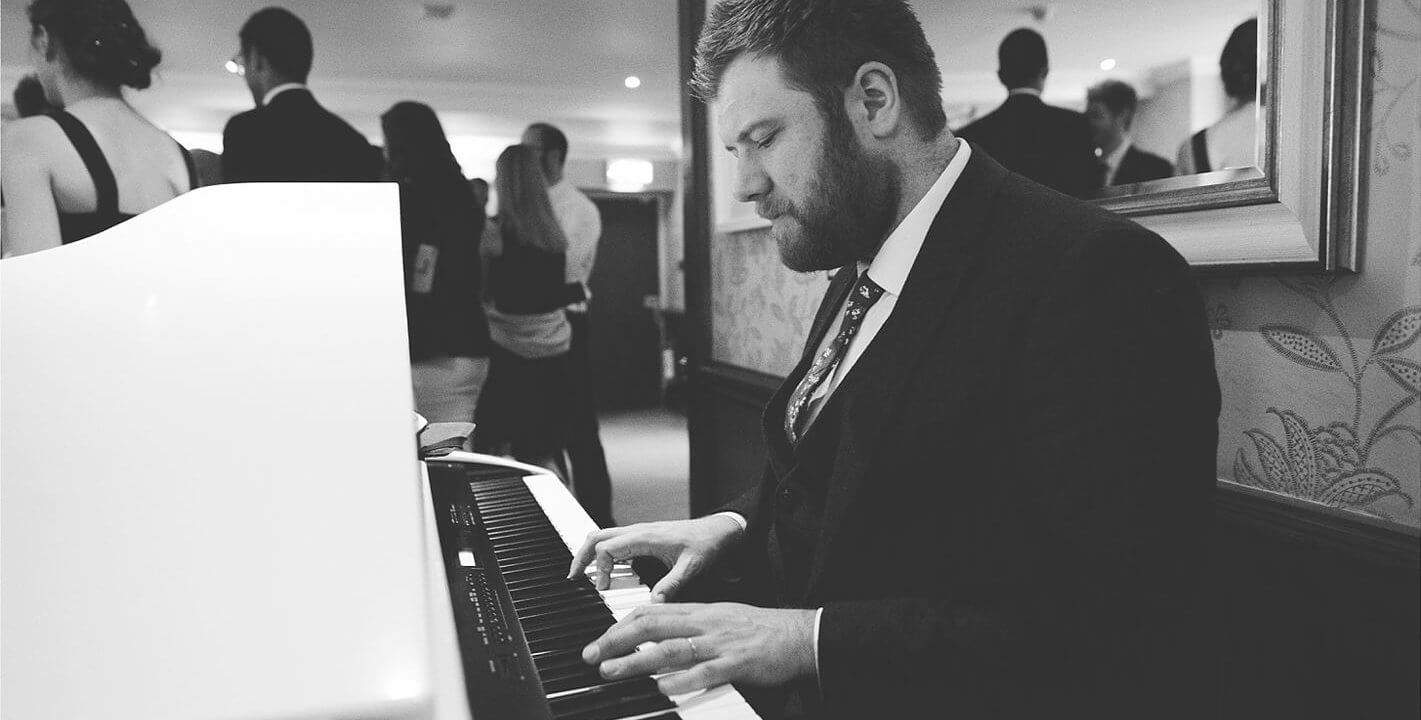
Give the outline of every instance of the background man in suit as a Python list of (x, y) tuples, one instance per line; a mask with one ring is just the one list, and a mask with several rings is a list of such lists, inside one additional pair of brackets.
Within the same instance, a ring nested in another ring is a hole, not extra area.
[(1171, 714), (1193, 696), (1179, 694), (1181, 646), (1153, 651), (1179, 627), (1214, 479), (1219, 395), (1203, 304), (1187, 264), (1164, 240), (1125, 219), (1068, 198), (1008, 171), (945, 128), (939, 69), (916, 17), (902, 0), (807, 3), (802, 0), (725, 0), (711, 10), (696, 53), (696, 91), (713, 103), (723, 145), (737, 160), (734, 195), (770, 220), (783, 263), (796, 270), (839, 269), (820, 307), (801, 359), (763, 414), (769, 459), (759, 484), (718, 514), (692, 520), (635, 525), (590, 533), (569, 571), (592, 567), (600, 585), (613, 561), (652, 555), (671, 566), (652, 593), (679, 599), (722, 572), (741, 578), (735, 595), (755, 603), (658, 604), (640, 608), (587, 647), (582, 657), (610, 678), (681, 669), (658, 682), (673, 693), (726, 681), (779, 688), (758, 701), (766, 714), (791, 690), (807, 714), (847, 717), (1128, 717)]
[(573, 415), (568, 418), (565, 441), (574, 489), (579, 501), (599, 526), (608, 527), (614, 524), (611, 513), (611, 486), (594, 403), (588, 313), (591, 296), (589, 284), (601, 231), (601, 217), (594, 203), (565, 179), (564, 172), (568, 147), (567, 137), (557, 127), (547, 123), (534, 123), (525, 129), (520, 142), (539, 150), (553, 212), (567, 239), (565, 274), (569, 295), (566, 311), (572, 332), (569, 360), (572, 395), (569, 406)]
[(1044, 38), (1032, 29), (1022, 28), (1009, 33), (999, 45), (999, 79), (1009, 92), (1008, 98), (995, 110), (961, 129), (957, 135), (982, 148), (1005, 167), (1061, 192), (1078, 197), (1099, 186), (1090, 128), (1084, 116), (1077, 112), (1045, 104), (1041, 98), (1049, 66)]
[(226, 182), (270, 181), (371, 181), (379, 179), (383, 165), (381, 153), (350, 125), (318, 104), (305, 85), (313, 60), (313, 41), (305, 24), (291, 12), (279, 7), (268, 7), (252, 15), (239, 32), (243, 76), (258, 107), (230, 118), (223, 133), (222, 175)]
[(1138, 102), (1137, 92), (1129, 85), (1118, 80), (1105, 80), (1087, 89), (1087, 116), (1093, 131), (1093, 140), (1100, 151), (1100, 162), (1104, 186), (1122, 185), (1173, 176), (1173, 164), (1162, 157), (1133, 147), (1130, 131)]

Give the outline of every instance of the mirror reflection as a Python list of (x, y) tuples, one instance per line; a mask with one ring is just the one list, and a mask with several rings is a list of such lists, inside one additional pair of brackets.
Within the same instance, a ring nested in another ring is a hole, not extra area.
[(1087, 0), (1004, 10), (998, 3), (975, 2), (920, 6), (923, 22), (945, 68), (943, 97), (955, 132), (983, 147), (1006, 166), (1066, 193), (1086, 198), (1115, 197), (1261, 176), (1266, 140), (1259, 137), (1259, 87), (1267, 81), (1258, 70), (1268, 66), (1268, 57), (1258, 55), (1261, 15), (1266, 17), (1260, 0), (1204, 0), (1183, 4), (1158, 1), (1122, 4)]

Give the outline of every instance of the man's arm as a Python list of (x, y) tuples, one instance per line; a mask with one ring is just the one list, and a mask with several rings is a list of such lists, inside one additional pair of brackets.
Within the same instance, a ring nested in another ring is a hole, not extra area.
[(258, 164), (258, 156), (261, 151), (260, 143), (249, 116), (244, 114), (232, 117), (225, 126), (223, 133), (222, 174), (224, 182), (246, 182), (260, 180), (256, 175)]
[[(908, 707), (929, 707), (934, 698), (952, 697), (957, 705), (1010, 715), (1032, 701), (1074, 707), (1100, 699), (1102, 677), (1130, 683), (1133, 672), (1159, 669), (1135, 652), (1143, 628), (1178, 620), (1167, 609), (1172, 593), (1190, 581), (1184, 564), (1199, 542), (1213, 485), (1218, 391), (1201, 300), (1183, 261), (1143, 231), (1125, 233), (1064, 258), (1033, 312), (1011, 370), (1006, 416), (1017, 420), (996, 476), (981, 481), (1014, 488), (1010, 521), (1022, 537), (1012, 548), (994, 548), (996, 580), (968, 588), (942, 588), (942, 595), (828, 603), (820, 621), (819, 668), (824, 704), (847, 716), (874, 709), (875, 697)], [(1115, 702), (1140, 688), (1120, 687)]]

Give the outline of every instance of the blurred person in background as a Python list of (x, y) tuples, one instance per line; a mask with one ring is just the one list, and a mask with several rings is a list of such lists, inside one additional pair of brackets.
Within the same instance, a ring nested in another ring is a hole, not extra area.
[(269, 7), (254, 13), (239, 31), (240, 49), (235, 61), (257, 107), (230, 118), (223, 132), (222, 174), (225, 182), (298, 181), (377, 181), (382, 169), (381, 152), (346, 122), (320, 105), (305, 84), (314, 61), (313, 39), (305, 23), (285, 8)]
[(600, 214), (595, 204), (564, 176), (569, 143), (564, 133), (552, 124), (539, 122), (525, 128), (522, 142), (535, 148), (548, 186), (548, 193), (554, 214), (567, 239), (565, 277), (568, 302), (566, 309), (572, 333), (568, 366), (571, 384), (566, 452), (574, 491), (579, 501), (599, 526), (608, 527), (615, 525), (611, 512), (611, 486), (592, 389), (596, 381), (593, 375), (589, 316), (590, 282), (602, 229)]
[(477, 241), (485, 220), (452, 152), (441, 124), (430, 106), (407, 101), (394, 104), (381, 118), (390, 178), (399, 183), (407, 315), (416, 410), (432, 422), (473, 422), (478, 401), (489, 370), (490, 338), (481, 299), (483, 275)]
[(5, 201), (3, 255), (12, 256), (38, 251), (86, 238), (167, 201), (196, 185), (195, 171), (186, 149), (132, 108), (121, 93), (121, 87), (147, 88), (161, 57), (124, 0), (35, 0), (29, 7), (31, 53), (45, 98), (60, 110), (11, 122), (4, 127), (0, 183)]
[(565, 268), (568, 241), (554, 214), (537, 152), (527, 145), (513, 145), (498, 157), (495, 182), (499, 203), (497, 222), (502, 246), (489, 262), (487, 295), (490, 332), (494, 345), (486, 397), (480, 408), (476, 438), (479, 448), (507, 453), (520, 460), (556, 469), (567, 476), (563, 461), (571, 389), (567, 365), (572, 333), (566, 313)]
[(1246, 21), (1235, 27), (1222, 50), (1219, 62), (1220, 75), (1228, 101), (1226, 112), (1218, 121), (1194, 134), (1179, 147), (1177, 154), (1177, 173), (1183, 175), (1256, 165), (1257, 88), (1257, 18)]
[(1088, 89), (1086, 116), (1091, 125), (1094, 140), (1100, 154), (1098, 165), (1102, 178), (1101, 186), (1122, 185), (1173, 176), (1173, 166), (1164, 158), (1135, 147), (1130, 132), (1138, 103), (1137, 93), (1129, 84), (1116, 80), (1105, 80)]

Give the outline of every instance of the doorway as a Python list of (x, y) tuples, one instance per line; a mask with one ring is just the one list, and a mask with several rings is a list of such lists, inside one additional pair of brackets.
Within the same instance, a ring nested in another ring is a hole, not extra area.
[(594, 403), (599, 412), (654, 408), (661, 405), (662, 383), (662, 339), (657, 315), (659, 304), (659, 198), (653, 194), (622, 195), (600, 194), (591, 197), (601, 213), (602, 231), (590, 284), (592, 295), (589, 314)]

